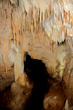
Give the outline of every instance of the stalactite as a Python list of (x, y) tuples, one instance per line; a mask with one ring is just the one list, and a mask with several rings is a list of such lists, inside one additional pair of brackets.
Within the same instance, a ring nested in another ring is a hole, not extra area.
[(31, 10), (30, 8), (29, 15), (29, 19), (28, 17), (29, 21), (29, 32), (31, 35)]
[(31, 33), (33, 40), (33, 47), (35, 44), (35, 36), (33, 30), (33, 25), (31, 25)]
[(41, 8), (40, 10), (40, 25), (41, 23)]
[(47, 20), (49, 20), (49, 9), (50, 11), (49, 6), (48, 4), (47, 11)]
[(43, 23), (44, 21), (44, 10), (43, 12)]
[(66, 13), (64, 9), (64, 18), (66, 22)]
[(12, 22), (13, 34), (13, 40), (15, 44), (15, 34), (16, 30), (15, 32), (15, 27), (13, 23), (13, 19), (11, 22)]
[[(30, 5), (30, 2), (26, 1), (24, 2), (24, 6), (26, 2), (26, 6), (27, 5), (26, 7), (25, 5), (24, 11), (25, 9), (25, 14), (22, 14), (22, 22), (24, 22), (24, 25), (22, 30), (26, 31), (24, 32), (29, 31), (29, 33), (31, 29), (31, 33), (29, 34), (32, 34), (33, 38), (33, 43), (34, 41), (34, 36), (36, 31), (38, 31), (38, 27), (40, 29), (42, 28), (40, 24), (46, 20), (50, 19), (51, 21), (50, 21), (52, 26), (56, 28), (59, 28), (59, 27), (60, 25), (59, 33), (59, 37), (60, 36), (58, 43), (59, 41), (61, 44), (62, 40), (63, 40), (66, 38), (64, 37), (65, 33), (64, 31), (66, 30), (62, 30), (61, 26), (62, 28), (63, 24), (65, 27), (68, 22), (68, 18), (70, 22), (71, 17), (70, 19), (70, 9), (67, 9), (65, 4), (64, 6), (64, 3), (57, 1), (52, 1), (54, 0), (50, 1), (46, 1), (42, 0), (44, 1), (41, 3), (38, 1), (39, 2), (35, 1), (32, 1)], [(17, 40), (17, 44), (18, 44), (18, 37), (16, 37), (15, 34), (18, 36), (20, 35), (17, 35), (17, 32), (15, 32), (15, 29), (13, 31), (14, 40), (15, 39)], [(58, 27), (58, 25), (57, 24), (58, 20), (59, 22), (61, 21), (61, 23), (60, 23)], [(73, 25), (73, 17), (72, 19), (71, 26)], [(52, 18), (52, 17), (54, 13), (54, 18)], [(15, 27), (13, 24), (13, 28), (15, 28)], [(30, 11), (31, 9), (31, 13), (30, 15)], [(55, 21), (54, 23), (53, 21), (54, 19)], [(28, 9), (27, 7), (27, 6), (28, 6)], [(50, 18), (49, 17), (50, 14)], [(64, 25), (63, 23), (64, 21)], [(57, 25), (57, 26), (54, 26), (56, 25)], [(50, 35), (49, 37), (51, 37)], [(18, 29), (19, 31), (19, 28)]]
[(64, 27), (62, 30), (62, 42), (64, 42), (65, 36), (64, 38), (65, 33), (64, 32)]
[(72, 17), (71, 28), (73, 25), (73, 14)]
[(16, 45), (18, 48), (19, 39), (19, 35), (20, 34), (16, 33)]
[(63, 19), (62, 14), (61, 12), (61, 17), (62, 23), (63, 25)]
[(55, 63), (56, 65), (57, 53), (57, 47), (56, 50), (55, 56), (52, 63), (52, 71), (54, 71)]
[(33, 6), (33, 19), (35, 25), (35, 8)]
[(67, 18), (68, 20), (67, 15), (67, 11), (66, 14), (66, 24), (67, 22)]
[(23, 48), (24, 41), (24, 37), (25, 36), (21, 35), (20, 38), (21, 50), (21, 62), (23, 66), (24, 60), (24, 46)]
[(33, 34), (35, 30), (34, 20), (35, 18), (35, 10), (33, 6), (32, 8), (32, 18), (33, 30)]
[(68, 11), (69, 15), (69, 24), (70, 22), (70, 11)]
[(18, 78), (22, 72), (21, 57), (21, 53), (15, 53), (14, 60), (14, 68), (15, 76), (15, 80), (16, 82)]
[(50, 37), (50, 49), (53, 51), (52, 45), (53, 41), (52, 40), (53, 36), (51, 32)]
[(9, 40), (9, 48), (11, 51), (11, 40)]
[(34, 15), (35, 15), (34, 18), (34, 22), (35, 32), (36, 30), (36, 24), (37, 26), (36, 21), (36, 10), (35, 8)]
[(22, 31), (21, 35), (25, 30), (25, 12), (23, 12), (22, 15), (22, 24), (21, 22), (22, 27)]
[(2, 39), (2, 43), (3, 51), (3, 60), (6, 72), (7, 74), (8, 62), (8, 58), (9, 50), (8, 52), (9, 48), (8, 49), (9, 45), (9, 40), (7, 39)]
[[(17, 70), (18, 67), (21, 66), (19, 67), (23, 66), (24, 55), (24, 45), (26, 44), (26, 40), (23, 39), (25, 39), (24, 37), (25, 35), (26, 39), (31, 39), (31, 43), (27, 41), (28, 42), (27, 45), (28, 49), (25, 49), (25, 51), (29, 50), (30, 49), (31, 51), (33, 47), (37, 45), (38, 40), (42, 45), (45, 44), (46, 48), (48, 45), (48, 51), (50, 47), (51, 49), (51, 54), (52, 52), (54, 53), (56, 49), (57, 45), (57, 43), (62, 44), (62, 43), (66, 38), (70, 36), (73, 36), (73, 10), (72, 6), (73, 4), (65, 4), (63, 3), (61, 4), (59, 0), (44, 0), (41, 2), (37, 0), (30, 0), (32, 1), (26, 0), (19, 0), (19, 7), (10, 6), (13, 7), (11, 12), (9, 9), (10, 5), (9, 4), (8, 9), (6, 9), (7, 7), (4, 3), (3, 9), (4, 7), (4, 12), (0, 11), (0, 16), (2, 12), (2, 17), (7, 20), (3, 20), (3, 26), (3, 30), (2, 29), (1, 31), (2, 27), (0, 29), (0, 31), (2, 34), (0, 37), (1, 38), (3, 37), (3, 33), (4, 32), (6, 33), (6, 31), (3, 31), (6, 30), (6, 26), (8, 26), (8, 22), (11, 22), (12, 26), (13, 37), (9, 32), (10, 36), (6, 36), (9, 40), (13, 39), (14, 44), (17, 51), (14, 52), (15, 56), (14, 65), (17, 65), (15, 66), (14, 67), (16, 76), (15, 80), (16, 80), (21, 72), (21, 68), (18, 69), (20, 70)], [(9, 42), (9, 48), (11, 51), (11, 42), (6, 40), (1, 42), (3, 42), (3, 59), (6, 71), (7, 73), (8, 63), (8, 43), (6, 42)], [(46, 24), (45, 29), (42, 29), (42, 24), (44, 23)], [(1, 15), (0, 17), (0, 21), (2, 21)], [(19, 62), (16, 60), (20, 59), (21, 61)], [(9, 21), (9, 15), (11, 20), (12, 21)], [(67, 36), (66, 35), (66, 29), (67, 31)], [(70, 5), (71, 5), (71, 9), (70, 10)], [(45, 22), (49, 22), (50, 23), (45, 23)], [(1, 6), (0, 6), (1, 8), (3, 7)], [(47, 39), (47, 40), (44, 39), (48, 38)], [(53, 66), (55, 64), (54, 62)], [(69, 5), (69, 7), (67, 6)], [(9, 14), (10, 12), (10, 16)], [(0, 24), (1, 25), (1, 22)], [(29, 44), (29, 47), (28, 46)]]

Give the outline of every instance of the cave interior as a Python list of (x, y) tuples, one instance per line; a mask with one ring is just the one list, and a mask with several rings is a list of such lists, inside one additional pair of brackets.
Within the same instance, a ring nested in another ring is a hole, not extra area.
[(73, 0), (0, 0), (0, 110), (73, 110)]

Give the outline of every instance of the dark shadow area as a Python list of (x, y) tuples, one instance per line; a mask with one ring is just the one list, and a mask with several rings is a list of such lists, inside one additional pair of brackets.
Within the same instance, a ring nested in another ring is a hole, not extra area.
[(23, 87), (15, 82), (14, 81), (13, 85), (10, 86), (1, 92), (0, 93), (0, 110), (44, 110), (43, 103), (44, 98), (45, 94), (49, 91), (50, 87), (55, 84), (54, 78), (51, 78), (47, 72), (46, 69), (45, 64), (40, 60), (30, 58), (32, 57), (28, 55), (28, 53), (25, 54), (26, 58), (25, 56), (24, 66), (24, 70), (28, 77), (27, 80), (29, 79), (30, 80), (25, 82), (27, 83), (28, 82), (30, 86), (29, 88), (27, 84), (25, 87)]
[(5, 91), (0, 92), (0, 110), (10, 110), (8, 107), (8, 105), (10, 102), (12, 98), (10, 89), (10, 85), (9, 87), (4, 90)]
[(32, 81), (34, 85), (32, 90), (31, 95), (29, 99), (26, 104), (26, 106), (24, 110), (44, 110), (43, 105), (43, 103), (44, 95), (49, 91), (50, 85), (48, 82), (48, 79), (52, 79), (51, 78), (47, 72), (46, 69), (45, 65), (41, 60), (33, 59), (30, 57), (28, 53), (26, 53), (25, 56), (24, 67), (24, 71), (27, 75), (29, 79), (30, 83)]
[(64, 44), (66, 44), (66, 40), (62, 41), (60, 44), (58, 41), (58, 46)]

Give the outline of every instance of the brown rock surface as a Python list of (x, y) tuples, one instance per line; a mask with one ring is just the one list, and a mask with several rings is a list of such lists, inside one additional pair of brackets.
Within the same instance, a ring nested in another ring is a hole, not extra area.
[(30, 95), (31, 94), (32, 86), (27, 87), (21, 86), (17, 83), (13, 83), (11, 87), (12, 99), (8, 105), (8, 109), (9, 108), (13, 110), (23, 110)]
[[(26, 78), (24, 78), (22, 82), (21, 80), (24, 76), (19, 74), (23, 72), (22, 66), (23, 67), (24, 66), (23, 62), (24, 60), (24, 56), (25, 52), (28, 52), (34, 59), (38, 59), (42, 60), (45, 64), (47, 68), (48, 73), (50, 74), (58, 80), (62, 80), (62, 77), (64, 80), (66, 85), (66, 89), (65, 91), (67, 99), (70, 101), (71, 105), (73, 105), (73, 30), (73, 4), (73, 0), (60, 0), (59, 4), (57, 4), (59, 0), (49, 0), (47, 4), (47, 0), (43, 0), (43, 2), (40, 1), (36, 2), (36, 0), (34, 0), (34, 1), (32, 5), (32, 0), (30, 4), (29, 0), (0, 0), (0, 91), (4, 90), (7, 87), (11, 84), (14, 79), (14, 75), (16, 71), (16, 81), (18, 78), (18, 82), (17, 84), (25, 85)], [(50, 90), (49, 93), (49, 99), (52, 103), (56, 102), (57, 105), (59, 105), (59, 106), (58, 110), (63, 106), (64, 100), (60, 90), (62, 88), (59, 86), (55, 86), (50, 89)], [(42, 22), (45, 22), (46, 20), (50, 21), (52, 26), (50, 28), (52, 32), (52, 33), (46, 30), (46, 26), (44, 31), (42, 27)], [(16, 94), (20, 94), (18, 99), (16, 95), (16, 101), (18, 105), (20, 101), (23, 96), (21, 92), (20, 92)], [(23, 91), (22, 88), (17, 86), (13, 86), (14, 94), (16, 90), (15, 87), (17, 88), (17, 91)], [(59, 6), (58, 10), (57, 14), (56, 11), (55, 6)], [(53, 103), (53, 107), (51, 104), (52, 109), (55, 106), (56, 110), (57, 110), (57, 107)], [(62, 44), (62, 40), (63, 42), (65, 38), (66, 39), (66, 43)], [(15, 103), (14, 98), (12, 102), (15, 107)], [(10, 70), (14, 64), (14, 71), (12, 68), (11, 72)], [(33, 4), (37, 8), (32, 8)], [(63, 102), (58, 103), (59, 99)], [(16, 107), (12, 109), (17, 110), (17, 105)], [(45, 9), (41, 7), (46, 6)], [(54, 24), (53, 25), (54, 20), (56, 20)], [(58, 42), (61, 45), (57, 45)], [(38, 7), (39, 2), (40, 5)], [(64, 8), (62, 11), (62, 7)], [(56, 95), (56, 91), (58, 92)], [(49, 8), (47, 6), (48, 4)], [(54, 91), (52, 92), (50, 92), (50, 91)], [(16, 62), (16, 67), (15, 65)], [(58, 93), (58, 98), (57, 96)]]
[(45, 110), (62, 110), (62, 109), (64, 105), (65, 100), (65, 96), (61, 85), (56, 83), (56, 84), (51, 87), (49, 91), (45, 96), (44, 101), (43, 105), (44, 103), (44, 106)]
[(24, 110), (24, 108), (26, 104), (31, 93), (31, 92), (33, 85), (32, 84), (28, 84), (28, 86), (24, 87), (26, 86), (22, 86), (17, 83), (14, 83), (11, 85), (12, 86), (6, 89), (2, 92), (0, 92), (0, 109), (3, 110)]
[(63, 80), (64, 78), (66, 88), (65, 91), (67, 99), (69, 100), (72, 105), (73, 105), (73, 42), (72, 37), (70, 37), (67, 42), (68, 50), (68, 61), (66, 65), (66, 67), (64, 73)]
[(13, 83), (14, 79), (14, 71), (12, 70), (10, 71), (9, 72), (8, 70), (7, 75), (5, 71), (1, 73), (3, 73), (4, 74), (0, 74), (0, 91), (2, 91), (8, 87)]

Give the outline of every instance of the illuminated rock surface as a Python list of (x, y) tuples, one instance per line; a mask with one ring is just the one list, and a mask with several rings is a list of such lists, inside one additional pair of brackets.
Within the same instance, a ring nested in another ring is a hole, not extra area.
[[(25, 86), (27, 81), (26, 80), (26, 75), (23, 75), (24, 71), (23, 69), (24, 67), (24, 56), (25, 52), (28, 52), (32, 58), (41, 60), (44, 62), (48, 72), (50, 75), (60, 82), (61, 82), (63, 78), (65, 85), (64, 91), (66, 96), (66, 100), (64, 109), (71, 107), (72, 109), (73, 103), (73, 0), (42, 0), (36, 1), (38, 0), (0, 0), (0, 91), (4, 90), (6, 88), (10, 85), (11, 85), (13, 81), (16, 81), (18, 85), (20, 85)], [(17, 110), (17, 108), (16, 108), (12, 110)], [(66, 106), (69, 105), (69, 107)]]

